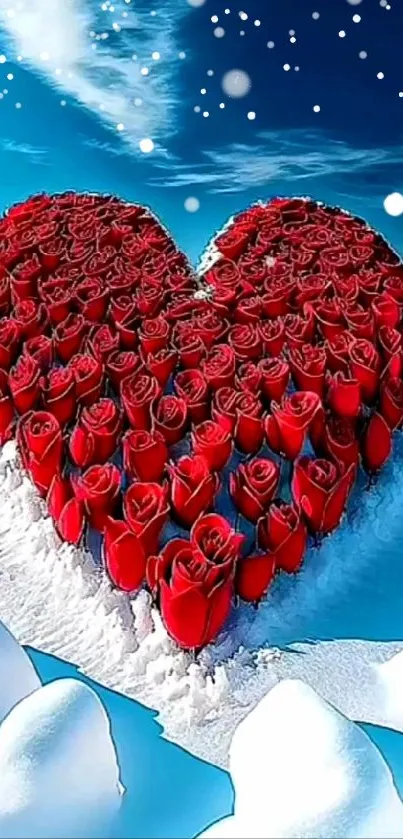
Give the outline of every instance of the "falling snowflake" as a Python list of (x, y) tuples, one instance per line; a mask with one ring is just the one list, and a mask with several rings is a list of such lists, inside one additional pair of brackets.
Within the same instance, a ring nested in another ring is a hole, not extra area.
[(395, 192), (390, 194), (385, 198), (384, 203), (384, 209), (389, 215), (397, 217), (403, 214), (403, 196), (400, 192)]

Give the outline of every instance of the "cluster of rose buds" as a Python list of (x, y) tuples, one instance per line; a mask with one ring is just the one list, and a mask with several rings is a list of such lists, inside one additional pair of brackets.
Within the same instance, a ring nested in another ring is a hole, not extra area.
[(44, 500), (62, 539), (79, 545), (88, 526), (102, 533), (104, 564), (113, 583), (129, 593), (148, 585), (170, 634), (183, 648), (199, 648), (215, 639), (233, 606), (235, 594), (252, 603), (261, 600), (278, 570), (293, 573), (301, 566), (311, 537), (327, 535), (339, 525), (359, 468), (376, 474), (390, 455), (392, 434), (403, 422), (402, 339), (403, 265), (381, 236), (347, 213), (304, 199), (276, 199), (241, 212), (215, 241), (216, 259), (198, 279), (168, 234), (147, 209), (110, 197), (71, 193), (56, 196), (40, 195), (12, 208), (0, 221), (0, 444), (16, 435), (22, 463)]

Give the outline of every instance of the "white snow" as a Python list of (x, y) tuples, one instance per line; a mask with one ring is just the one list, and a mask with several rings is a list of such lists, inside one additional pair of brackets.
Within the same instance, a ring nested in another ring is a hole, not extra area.
[(0, 727), (0, 838), (7, 839), (58, 837), (84, 837), (101, 836), (107, 834), (121, 803), (121, 791), (117, 760), (109, 729), (109, 720), (101, 702), (93, 690), (80, 681), (72, 679), (60, 679), (41, 687), (14, 707)]
[(0, 724), (14, 705), (40, 687), (40, 680), (27, 654), (5, 626), (0, 621)]
[(403, 651), (401, 651), (386, 662), (375, 666), (374, 670), (377, 678), (378, 686), (379, 703), (381, 707), (384, 707), (387, 715), (393, 722), (393, 727), (403, 730)]
[(221, 836), (228, 839), (251, 836), (269, 839), (276, 837), (288, 839), (337, 839), (403, 837), (403, 805), (398, 796), (389, 768), (374, 744), (358, 726), (348, 720), (325, 701), (311, 687), (299, 680), (283, 680), (270, 691), (236, 729), (230, 748), (230, 770), (235, 792), (235, 815), (202, 834), (206, 839)]

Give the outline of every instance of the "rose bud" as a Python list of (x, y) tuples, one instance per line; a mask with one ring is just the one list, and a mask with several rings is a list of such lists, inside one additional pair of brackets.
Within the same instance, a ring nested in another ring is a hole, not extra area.
[(350, 348), (351, 374), (359, 381), (362, 399), (365, 403), (372, 403), (377, 394), (379, 384), (381, 364), (380, 355), (372, 343), (368, 340), (362, 339), (354, 342)]
[(20, 335), (18, 326), (15, 320), (11, 318), (2, 318), (0, 321), (0, 368), (8, 371), (17, 356), (20, 344)]
[[(293, 288), (293, 284), (290, 280), (280, 276), (269, 276), (264, 285), (265, 293), (262, 297), (263, 314), (268, 318), (277, 318), (285, 316), (289, 310), (289, 302)], [(277, 351), (274, 355), (278, 355)]]
[(180, 458), (176, 464), (169, 464), (168, 469), (170, 478), (172, 507), (179, 522), (185, 527), (191, 527), (201, 514), (212, 507), (220, 483), (217, 475), (211, 472), (207, 461), (201, 456), (186, 456)]
[(117, 352), (119, 349), (120, 338), (118, 333), (108, 324), (96, 325), (91, 330), (86, 341), (86, 348), (93, 356), (103, 363), (105, 364), (111, 354)]
[(331, 410), (338, 416), (344, 418), (353, 419), (359, 415), (361, 404), (361, 391), (358, 379), (351, 377), (341, 371), (337, 371), (334, 375), (329, 377), (328, 382), (327, 402)]
[(277, 463), (265, 458), (255, 458), (245, 464), (241, 464), (235, 472), (231, 472), (229, 478), (229, 488), (230, 494), (238, 511), (251, 522), (256, 523), (263, 514), (276, 492), (280, 476), (280, 469)]
[(115, 510), (119, 499), (121, 483), (121, 474), (118, 468), (110, 463), (102, 465), (93, 465), (81, 475), (72, 478), (75, 495), (78, 501), (82, 503), (89, 520), (91, 527), (103, 533), (108, 518)]
[(72, 357), (80, 352), (85, 337), (88, 331), (88, 325), (82, 314), (70, 313), (65, 320), (57, 325), (53, 332), (54, 343), (57, 356), (64, 363), (69, 362)]
[(261, 298), (257, 295), (239, 301), (233, 313), (233, 318), (235, 322), (245, 324), (258, 323), (260, 319), (262, 311), (262, 305)]
[(76, 396), (80, 404), (88, 407), (98, 401), (101, 395), (103, 383), (103, 376), (104, 370), (101, 362), (91, 356), (83, 354), (79, 354), (70, 359), (69, 367), (73, 372), (75, 380), (75, 384)]
[(86, 320), (92, 322), (101, 323), (105, 317), (109, 300), (108, 288), (102, 286), (101, 282), (94, 278), (87, 278), (75, 287), (75, 297), (79, 310)]
[(30, 356), (26, 355), (22, 355), (10, 372), (9, 377), (9, 386), (17, 412), (22, 415), (34, 408), (39, 403), (40, 397), (40, 369), (37, 361)]
[(274, 554), (268, 553), (255, 554), (240, 558), (237, 564), (235, 582), (235, 593), (242, 599), (247, 602), (257, 603), (262, 599), (274, 578), (276, 567), (276, 562)]
[(63, 478), (59, 475), (55, 475), (52, 482), (46, 499), (48, 511), (54, 523), (54, 525), (61, 539), (71, 544), (78, 545), (82, 537), (85, 525), (84, 503), (75, 497), (72, 485), (69, 478)]
[(392, 377), (382, 382), (380, 390), (380, 405), (379, 412), (386, 421), (392, 431), (401, 427), (403, 418), (403, 381), (399, 378)]
[(251, 393), (243, 392), (238, 395), (236, 410), (235, 444), (238, 449), (244, 453), (249, 454), (254, 454), (261, 448), (264, 438), (264, 424), (262, 416), (263, 410), (262, 405), (258, 397)]
[(390, 456), (392, 447), (392, 441), (391, 430), (386, 420), (380, 413), (374, 413), (371, 417), (362, 438), (361, 445), (361, 451), (363, 464), (366, 471), (372, 474), (380, 471)]
[(313, 446), (318, 456), (323, 455), (343, 464), (347, 467), (353, 463), (358, 466), (359, 458), (359, 443), (354, 425), (351, 420), (344, 418), (340, 418), (329, 415), (323, 429), (323, 433), (316, 440), (312, 440)]
[(104, 543), (103, 547), (105, 567), (112, 582), (117, 588), (127, 592), (135, 591), (141, 586), (145, 579), (146, 565), (146, 560), (144, 552), (139, 540), (124, 521), (118, 520), (108, 517), (104, 527)]
[(206, 349), (200, 334), (195, 334), (188, 321), (183, 322), (179, 322), (175, 328), (172, 343), (178, 354), (181, 365), (185, 368), (191, 369), (197, 367), (206, 355)]
[(366, 339), (370, 341), (374, 340), (375, 330), (375, 322), (371, 311), (370, 311), (354, 301), (355, 302), (346, 302), (343, 306), (343, 310), (348, 330), (350, 331), (352, 335), (358, 339)]
[(239, 366), (237, 372), (235, 382), (236, 388), (243, 391), (248, 391), (257, 395), (260, 393), (262, 382), (262, 374), (258, 366), (254, 362), (246, 361)]
[(72, 292), (67, 281), (63, 281), (60, 277), (39, 285), (39, 295), (46, 307), (51, 323), (55, 325), (65, 320), (72, 308)]
[(61, 429), (57, 420), (53, 415), (43, 411), (31, 411), (23, 416), (18, 423), (17, 432), (17, 442), (24, 469), (30, 473), (33, 482), (41, 495), (45, 497), (55, 475), (60, 473), (63, 453), (63, 442)]
[[(220, 264), (221, 266), (229, 264), (229, 260), (235, 260), (239, 258), (241, 254), (245, 252), (251, 235), (249, 231), (242, 226), (238, 227), (235, 225), (230, 228), (219, 235), (216, 240), (216, 245), (219, 251), (225, 259)], [(213, 268), (211, 273), (214, 272), (214, 268)]]
[(156, 482), (160, 481), (164, 473), (166, 464), (168, 460), (168, 450), (163, 436), (157, 431), (129, 430), (123, 439), (123, 455), (124, 469), (132, 479), (136, 478), (143, 482)]
[(308, 319), (305, 319), (299, 315), (295, 314), (289, 314), (284, 317), (285, 339), (288, 346), (291, 349), (295, 347), (302, 347), (304, 344), (313, 342), (315, 330), (315, 323), (313, 315), (310, 312)]
[(195, 454), (203, 456), (207, 462), (211, 471), (220, 472), (231, 457), (233, 445), (230, 433), (229, 433), (216, 422), (207, 420), (194, 428), (191, 435), (192, 447)]
[(382, 358), (386, 363), (388, 367), (388, 374), (393, 377), (400, 377), (403, 368), (402, 347), (402, 337), (399, 331), (395, 329), (384, 325), (379, 328), (378, 335), (378, 340), (381, 350)]
[(325, 381), (326, 361), (326, 354), (324, 348), (309, 344), (305, 344), (298, 348), (291, 349), (289, 358), (291, 371), (293, 378), (298, 389), (304, 391), (310, 391), (316, 393), (322, 398), (323, 394)]
[(285, 341), (285, 328), (283, 320), (279, 318), (275, 320), (261, 321), (258, 327), (262, 341), (264, 353), (271, 357), (278, 357), (282, 351)]
[(214, 513), (210, 513), (199, 518), (193, 526), (190, 535), (190, 539), (194, 552), (195, 559), (202, 563), (208, 561), (215, 563), (229, 564), (234, 567), (240, 556), (241, 549), (244, 543), (245, 539), (244, 535), (235, 531), (224, 517)]
[(62, 428), (72, 420), (76, 412), (75, 378), (71, 368), (58, 368), (56, 367), (51, 369), (47, 376), (40, 380), (44, 408), (55, 416)]
[(169, 447), (179, 442), (185, 436), (187, 428), (187, 406), (185, 400), (179, 398), (179, 397), (167, 394), (161, 397), (159, 401), (152, 406), (152, 425), (153, 429), (160, 432)]
[(316, 393), (300, 391), (284, 397), (280, 406), (273, 402), (271, 406), (272, 414), (267, 417), (265, 423), (265, 430), (268, 443), (271, 449), (279, 454), (283, 454), (288, 460), (295, 460), (302, 451), (307, 434), (312, 428), (313, 423), (318, 420), (323, 411), (320, 397)]
[(203, 422), (209, 415), (208, 385), (203, 375), (199, 370), (188, 369), (178, 372), (175, 377), (174, 385), (177, 395), (186, 402), (189, 419), (196, 424)]
[(341, 464), (336, 464), (326, 459), (312, 459), (303, 455), (296, 463), (294, 469), (291, 488), (294, 501), (297, 507), (302, 513), (311, 531), (316, 534), (326, 535), (338, 526), (344, 511), (355, 478), (356, 470), (355, 463), (346, 468)]
[(345, 323), (342, 306), (336, 298), (328, 300), (316, 301), (313, 311), (321, 334), (324, 340), (332, 341), (345, 331)]
[(168, 489), (165, 484), (134, 482), (125, 493), (123, 501), (124, 518), (130, 529), (137, 537), (145, 554), (146, 558), (158, 552), (158, 545), (160, 534), (167, 520), (169, 513)]
[(13, 315), (18, 328), (20, 337), (24, 340), (44, 333), (48, 327), (48, 319), (45, 307), (38, 304), (36, 300), (26, 299), (17, 304), (14, 309)]
[[(320, 305), (321, 300), (331, 288), (331, 282), (328, 276), (317, 274), (305, 276), (297, 281), (297, 286), (295, 295), (293, 301), (294, 306), (299, 309), (303, 309), (304, 304), (308, 302), (313, 301), (315, 305)], [(299, 252), (307, 261), (307, 266), (309, 263), (309, 253), (301, 249)], [(298, 256), (295, 255), (294, 259), (298, 260)], [(298, 268), (302, 269), (302, 265)]]
[(24, 344), (23, 350), (25, 354), (29, 355), (37, 361), (42, 373), (46, 373), (52, 365), (53, 361), (53, 343), (52, 339), (44, 335), (40, 335), (29, 339)]
[(281, 500), (272, 503), (266, 515), (258, 523), (258, 541), (261, 549), (270, 552), (274, 558), (276, 567), (289, 573), (294, 573), (301, 567), (307, 544), (307, 529), (298, 512), (294, 506)]
[(331, 339), (326, 341), (325, 345), (325, 349), (327, 357), (327, 364), (330, 371), (334, 372), (341, 371), (345, 373), (349, 372), (350, 358), (350, 350), (352, 345), (355, 341), (354, 337), (347, 331), (345, 331)]
[(383, 325), (392, 328), (396, 328), (400, 321), (400, 308), (396, 301), (386, 293), (384, 293), (372, 299), (371, 307), (375, 320), (376, 325), (378, 329)]
[(240, 393), (231, 387), (222, 387), (214, 393), (211, 411), (212, 420), (220, 425), (225, 431), (232, 435), (234, 434), (237, 421), (237, 415), (236, 411)]
[(290, 378), (290, 368), (287, 362), (279, 358), (264, 358), (260, 360), (258, 367), (262, 377), (261, 382), (262, 395), (269, 404), (271, 401), (280, 402), (288, 386)]
[(232, 559), (228, 562), (215, 561), (205, 558), (201, 561), (195, 561), (194, 549), (190, 543), (183, 539), (173, 539), (165, 545), (159, 556), (150, 557), (147, 563), (147, 580), (151, 590), (159, 597), (162, 619), (167, 631), (177, 644), (184, 649), (200, 649), (215, 639), (229, 615), (232, 603), (234, 567)]
[(89, 407), (84, 408), (79, 419), (70, 436), (69, 449), (71, 457), (76, 466), (83, 468), (91, 465), (102, 464), (109, 460), (114, 454), (118, 445), (122, 429), (122, 412), (113, 400), (108, 398), (103, 398)]
[(225, 341), (229, 330), (229, 323), (216, 311), (209, 308), (207, 311), (203, 311), (195, 314), (194, 321), (194, 325), (196, 330), (200, 335), (205, 346), (209, 350), (218, 343)]
[(143, 370), (143, 363), (140, 357), (134, 351), (118, 351), (113, 353), (107, 358), (106, 365), (106, 372), (116, 392), (119, 393), (120, 386), (123, 379), (129, 376), (133, 376)]
[(161, 388), (157, 380), (149, 375), (140, 373), (141, 374), (135, 374), (124, 379), (121, 384), (121, 398), (125, 412), (131, 426), (136, 429), (145, 430), (150, 430), (151, 426), (151, 406), (161, 394)]
[(12, 429), (14, 418), (14, 406), (10, 395), (8, 383), (8, 377), (6, 371), (0, 369), (0, 445), (3, 446), (5, 442), (6, 442), (12, 438)]
[(149, 354), (153, 355), (162, 349), (166, 349), (169, 344), (170, 331), (171, 329), (169, 324), (162, 315), (155, 318), (143, 320), (139, 332), (139, 338), (141, 349), (146, 358)]
[(237, 324), (231, 327), (228, 341), (234, 351), (235, 355), (238, 360), (257, 359), (262, 355), (262, 344), (258, 329), (253, 323), (246, 324)]
[(157, 379), (162, 388), (164, 388), (176, 367), (177, 361), (177, 355), (176, 351), (167, 348), (159, 350), (153, 355), (149, 354), (146, 359), (145, 364), (148, 372)]
[(233, 385), (235, 376), (236, 362), (234, 351), (229, 345), (221, 344), (217, 344), (209, 353), (207, 359), (201, 362), (201, 369), (204, 376), (209, 385), (213, 390), (217, 390), (221, 387), (226, 386)]

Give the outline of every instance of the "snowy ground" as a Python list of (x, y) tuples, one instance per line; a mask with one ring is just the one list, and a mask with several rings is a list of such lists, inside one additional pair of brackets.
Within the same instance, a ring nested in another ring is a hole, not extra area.
[(20, 641), (76, 664), (86, 675), (159, 711), (166, 736), (204, 758), (223, 766), (227, 764), (228, 746), (236, 724), (279, 678), (302, 677), (350, 718), (403, 729), (402, 715), (397, 704), (382, 702), (383, 679), (377, 667), (403, 648), (401, 621), (401, 594), (403, 583), (403, 528), (401, 517), (403, 494), (403, 439), (397, 439), (394, 458), (373, 491), (357, 493), (345, 524), (306, 560), (304, 570), (297, 578), (281, 577), (257, 612), (249, 607), (241, 607), (217, 645), (205, 651), (196, 665), (170, 642), (144, 592), (130, 601), (126, 595), (113, 591), (104, 575), (95, 567), (91, 556), (59, 542), (34, 490), (18, 469), (14, 443), (4, 447), (0, 460), (0, 617)]

